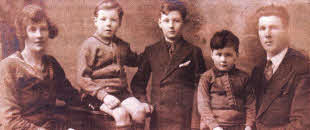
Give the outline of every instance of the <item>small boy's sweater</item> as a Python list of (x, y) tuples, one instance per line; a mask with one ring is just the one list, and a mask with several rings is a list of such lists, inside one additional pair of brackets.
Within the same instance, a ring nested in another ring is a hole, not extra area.
[(254, 88), (248, 85), (249, 78), (248, 74), (234, 67), (230, 71), (226, 72), (220, 71), (214, 67), (203, 74), (199, 82), (198, 89), (197, 99), (198, 103), (198, 110), (201, 116), (201, 122), (206, 124), (210, 128), (212, 129), (218, 126), (231, 126), (242, 125), (253, 126), (255, 119), (255, 103)]

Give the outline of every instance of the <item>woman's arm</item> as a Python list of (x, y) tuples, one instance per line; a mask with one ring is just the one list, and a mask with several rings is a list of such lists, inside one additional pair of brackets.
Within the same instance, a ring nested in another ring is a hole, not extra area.
[(18, 96), (20, 96), (18, 91), (20, 91), (17, 82), (18, 82), (16, 76), (16, 65), (8, 62), (7, 61), (3, 61), (0, 65), (0, 74), (1, 72), (0, 79), (0, 95), (1, 93), (0, 100), (0, 116), (2, 127), (3, 128), (7, 130), (23, 129), (24, 130), (44, 130), (45, 128), (40, 127), (34, 124), (29, 122), (22, 117), (23, 106), (20, 103), (19, 105)]

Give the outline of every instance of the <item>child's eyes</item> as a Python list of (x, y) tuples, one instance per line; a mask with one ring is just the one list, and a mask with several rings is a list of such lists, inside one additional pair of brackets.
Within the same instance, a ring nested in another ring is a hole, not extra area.
[(30, 26), (30, 31), (34, 32), (38, 29), (37, 28), (32, 26), (31, 28)]
[(107, 19), (105, 18), (101, 18), (102, 21), (105, 21)]

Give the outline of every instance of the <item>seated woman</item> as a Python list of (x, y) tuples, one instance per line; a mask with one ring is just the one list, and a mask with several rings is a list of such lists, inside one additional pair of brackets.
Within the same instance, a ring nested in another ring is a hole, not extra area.
[(57, 34), (57, 28), (51, 24), (51, 22), (42, 8), (36, 5), (27, 5), (16, 18), (15, 22), (17, 31), (17, 35), (21, 43), (25, 43), (25, 47), (21, 52), (17, 52), (13, 54), (1, 61), (0, 66), (0, 120), (2, 125), (0, 129), (7, 130), (23, 129), (24, 130), (61, 130), (70, 128), (74, 128), (74, 126), (70, 126), (70, 122), (63, 120), (57, 118), (55, 114), (56, 108), (56, 98), (64, 101), (70, 105), (82, 105), (81, 98), (77, 90), (74, 89), (66, 78), (64, 71), (54, 57), (45, 54), (45, 49), (47, 45), (48, 38), (54, 38)]

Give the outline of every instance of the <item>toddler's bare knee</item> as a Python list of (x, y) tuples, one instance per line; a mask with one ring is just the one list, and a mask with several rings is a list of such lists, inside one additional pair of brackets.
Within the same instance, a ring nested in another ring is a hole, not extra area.
[(143, 124), (145, 120), (146, 116), (146, 112), (143, 106), (139, 107), (137, 107), (137, 109), (132, 113), (131, 114), (132, 119), (137, 123), (142, 123)]
[(115, 120), (116, 124), (116, 126), (126, 126), (131, 125), (131, 121), (129, 113), (124, 109), (122, 108), (117, 108), (113, 110), (113, 116)]

